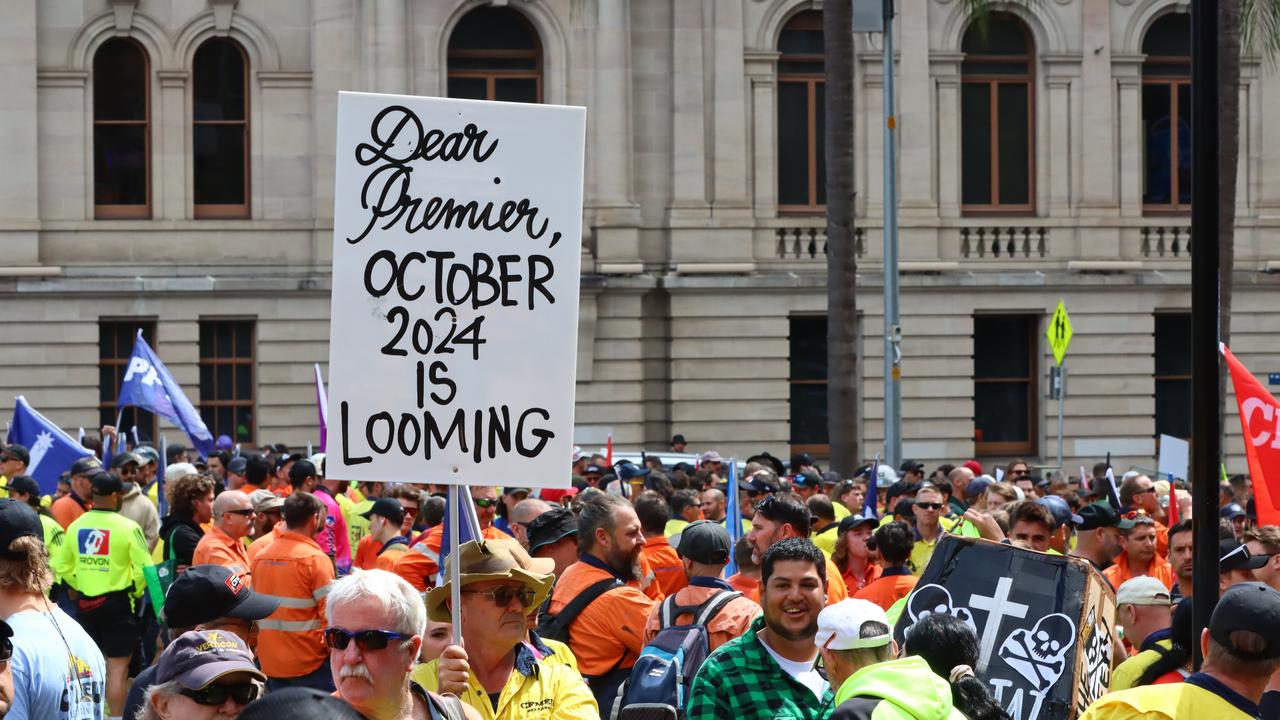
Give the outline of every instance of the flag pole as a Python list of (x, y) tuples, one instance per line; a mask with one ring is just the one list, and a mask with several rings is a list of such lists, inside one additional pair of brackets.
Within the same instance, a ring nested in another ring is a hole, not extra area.
[[(450, 563), (451, 603), (451, 614), (453, 630), (453, 644), (462, 645), (462, 629), (460, 611), (460, 576), (459, 557), (453, 557)], [(448, 505), (447, 510), (450, 521), (448, 525), (450, 549), (452, 555), (458, 556), (458, 525), (460, 518), (460, 485), (450, 485), (448, 491)], [(445, 562), (443, 555), (439, 561)]]

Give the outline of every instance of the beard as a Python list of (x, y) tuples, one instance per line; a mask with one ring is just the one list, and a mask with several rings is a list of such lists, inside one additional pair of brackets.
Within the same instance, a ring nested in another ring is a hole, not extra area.
[(765, 617), (766, 624), (773, 633), (789, 641), (797, 641), (810, 640), (815, 637), (818, 629), (818, 624), (815, 616), (811, 622), (802, 629), (798, 631), (793, 631), (789, 629), (780, 622), (780, 618), (775, 618)]
[(606, 563), (625, 581), (639, 581), (643, 574), (640, 562), (641, 546), (637, 545), (631, 553), (625, 553), (615, 548), (610, 548), (607, 554)]

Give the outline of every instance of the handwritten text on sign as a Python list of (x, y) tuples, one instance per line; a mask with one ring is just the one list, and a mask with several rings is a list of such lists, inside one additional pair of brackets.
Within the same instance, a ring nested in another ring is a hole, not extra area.
[(338, 420), (338, 432), (329, 437), (328, 475), (339, 479), (503, 485), (518, 477), (524, 486), (564, 486), (571, 451), (577, 326), (585, 111), (577, 108), (341, 93), (338, 112), (330, 376), (330, 417)]

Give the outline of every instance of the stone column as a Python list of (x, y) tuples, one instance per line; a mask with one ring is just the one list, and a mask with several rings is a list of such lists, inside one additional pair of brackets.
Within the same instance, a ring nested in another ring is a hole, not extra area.
[[(884, 215), (883, 149), (884, 145), (883, 90), (884, 69), (882, 48), (877, 50), (860, 53), (857, 60), (864, 70), (861, 98), (861, 111), (855, 119), (855, 127), (860, 125), (866, 129), (866, 149), (865, 153), (866, 185), (861, 194), (865, 197), (865, 215), (882, 223)], [(859, 112), (859, 108), (855, 107), (855, 112)]]
[(152, 165), (156, 170), (152, 186), (153, 214), (156, 219), (188, 219), (192, 214), (189, 201), (192, 185), (187, 138), (191, 135), (188, 131), (188, 116), (186, 110), (186, 92), (190, 73), (185, 70), (162, 70), (157, 73), (160, 91), (155, 107), (159, 110), (153, 114), (152, 149), (154, 157)]
[(713, 4), (713, 100), (712, 104), (713, 166), (713, 202), (717, 218), (724, 220), (732, 215), (744, 221), (750, 217), (746, 170), (748, 154), (746, 121), (747, 117), (747, 100), (745, 94), (743, 3), (718, 1)]
[(1047, 194), (1048, 214), (1052, 217), (1067, 217), (1071, 211), (1070, 171), (1072, 166), (1071, 117), (1074, 109), (1070, 103), (1073, 80), (1069, 73), (1074, 69), (1070, 64), (1051, 64), (1046, 60), (1049, 75), (1045, 81), (1047, 93), (1047, 109), (1046, 137), (1042, 138), (1045, 160), (1048, 164), (1046, 176), (1048, 181)]
[(680, 0), (673, 3), (672, 86), (673, 105), (672, 122), (672, 197), (668, 212), (671, 222), (704, 220), (709, 217), (706, 182), (705, 100), (703, 71), (705, 67), (704, 46), (704, 4), (696, 0)]
[(960, 88), (961, 82), (960, 65), (963, 55), (956, 53), (934, 53), (931, 57), (934, 78), (937, 85), (938, 156), (937, 167), (939, 216), (945, 218), (960, 218), (961, 193), (960, 188), (961, 172)]
[(776, 101), (776, 64), (780, 53), (771, 51), (752, 51), (746, 57), (746, 70), (751, 86), (751, 109), (753, 134), (752, 155), (752, 178), (754, 214), (757, 219), (772, 218), (777, 215)]
[(377, 92), (403, 94), (410, 93), (409, 77), (408, 16), (405, 0), (374, 0), (374, 30), (373, 67), (374, 81)]
[(1079, 204), (1085, 214), (1111, 215), (1118, 207), (1116, 188), (1115, 138), (1116, 122), (1111, 43), (1111, 0), (1083, 0), (1083, 45), (1079, 99), (1082, 130), (1081, 155), (1083, 172), (1082, 195)]
[[(899, 206), (903, 215), (933, 214), (936, 209), (934, 194), (933, 139), (930, 104), (932, 87), (929, 74), (928, 3), (907, 1), (899, 3), (899, 17), (894, 26), (898, 31), (896, 39), (899, 55), (898, 60), (897, 109), (899, 152)], [(883, 125), (878, 122), (873, 127), (882, 130)]]
[(3, 251), (6, 265), (39, 265), (38, 232), (39, 216), (39, 154), (37, 70), (37, 19), (36, 0), (12, 0), (5, 3), (5, 19), (0, 24), (0, 44), (4, 49), (3, 70), (0, 74), (0, 128), (0, 157), (4, 158), (5, 171), (0, 176), (0, 247)]
[(1143, 171), (1143, 147), (1141, 105), (1141, 65), (1143, 56), (1117, 56), (1113, 56), (1112, 75), (1118, 86), (1119, 164), (1120, 174), (1119, 178), (1120, 212), (1123, 217), (1142, 217)]
[(595, 208), (596, 253), (598, 261), (633, 262), (640, 257), (638, 244), (640, 216), (634, 197), (632, 177), (633, 159), (631, 61), (628, 0), (600, 0), (597, 6), (597, 19), (594, 30), (594, 77), (592, 86), (595, 102), (587, 121), (594, 126), (589, 136), (593, 182), (587, 186), (595, 189), (587, 202)]

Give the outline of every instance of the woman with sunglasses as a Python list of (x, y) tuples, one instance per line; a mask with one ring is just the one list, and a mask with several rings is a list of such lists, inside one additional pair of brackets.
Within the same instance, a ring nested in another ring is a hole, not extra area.
[(182, 635), (163, 652), (157, 661), (156, 684), (149, 688), (138, 720), (208, 720), (237, 717), (243, 708), (262, 694), (266, 678), (255, 666), (251, 652), (242, 640), (234, 634), (220, 631), (192, 631)]

